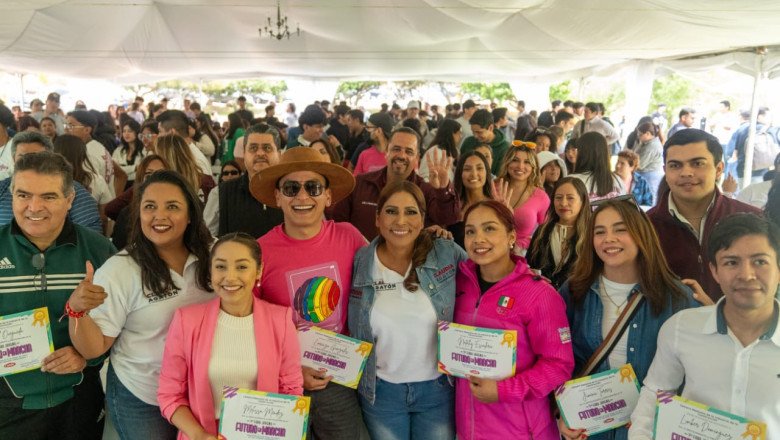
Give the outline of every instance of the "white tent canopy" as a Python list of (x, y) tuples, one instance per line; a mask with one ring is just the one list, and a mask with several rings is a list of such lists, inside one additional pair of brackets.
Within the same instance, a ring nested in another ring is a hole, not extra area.
[[(102, 78), (125, 84), (175, 78), (202, 79), (221, 77), (316, 78), (323, 80), (364, 79), (418, 79), (468, 81), (526, 81), (547, 82), (605, 71), (634, 61), (659, 60), (673, 69), (704, 62), (702, 60), (670, 61), (697, 55), (728, 52), (780, 43), (780, 3), (772, 0), (737, 1), (733, 0), (587, 0), (293, 0), (281, 2), (282, 15), (288, 15), (292, 30), (299, 24), (302, 35), (279, 41), (258, 36), (268, 17), (276, 17), (276, 3), (272, 0), (6, 0), (0, 3), (0, 69), (16, 73), (41, 72), (81, 78)], [(740, 61), (750, 53), (725, 53), (716, 61), (750, 68), (751, 64)], [(775, 72), (780, 63), (767, 61), (764, 67)]]

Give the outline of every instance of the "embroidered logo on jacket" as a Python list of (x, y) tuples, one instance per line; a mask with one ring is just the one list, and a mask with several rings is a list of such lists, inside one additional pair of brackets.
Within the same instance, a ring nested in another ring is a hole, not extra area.
[(0, 259), (0, 270), (5, 269), (15, 269), (15, 265), (10, 261), (8, 257), (3, 257), (5, 258)]
[(439, 270), (434, 274), (434, 278), (435, 278), (437, 282), (442, 282), (447, 279), (455, 275), (455, 266), (452, 264), (448, 264), (448, 265)]
[(569, 327), (558, 328), (559, 337), (562, 344), (571, 343), (571, 338), (570, 329)]
[(501, 296), (498, 301), (498, 306), (503, 308), (510, 309), (512, 308), (514, 303), (514, 299), (510, 297), (506, 296)]

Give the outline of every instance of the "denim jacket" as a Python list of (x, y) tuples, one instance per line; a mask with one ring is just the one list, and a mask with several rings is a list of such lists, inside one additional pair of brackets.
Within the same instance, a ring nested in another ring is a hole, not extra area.
[[(693, 299), (691, 290), (678, 281), (686, 296), (674, 305), (670, 296), (664, 309), (657, 317), (652, 311), (648, 301), (645, 301), (628, 325), (627, 352), (627, 363), (631, 363), (638, 380), (641, 385), (655, 356), (658, 332), (665, 321), (680, 310), (700, 306), (698, 302)], [(603, 306), (599, 293), (599, 278), (592, 285), (580, 304), (573, 303), (568, 281), (559, 290), (567, 305), (567, 314), (570, 325), (575, 361), (575, 373), (580, 370), (603, 340), (602, 331)], [(627, 429), (623, 427), (587, 438), (591, 439), (604, 440), (608, 439), (623, 440), (627, 439)], [(610, 366), (607, 357), (594, 370), (592, 374), (619, 367), (619, 365)], [(639, 283), (632, 290), (629, 297), (639, 292)]]
[[(451, 240), (435, 239), (434, 245), (423, 264), (416, 269), (419, 282), (419, 292), (428, 295), (439, 320), (452, 321), (454, 308), (456, 287), (456, 273), (459, 262), (467, 258), (465, 251)], [(375, 344), (370, 318), (375, 296), (373, 284), (374, 260), (379, 238), (375, 238), (370, 244), (358, 250), (354, 258), (352, 290), (350, 294), (348, 313), (348, 324), (352, 337)], [(361, 395), (372, 403), (375, 399), (376, 367), (376, 352), (372, 350), (359, 384), (358, 389)]]

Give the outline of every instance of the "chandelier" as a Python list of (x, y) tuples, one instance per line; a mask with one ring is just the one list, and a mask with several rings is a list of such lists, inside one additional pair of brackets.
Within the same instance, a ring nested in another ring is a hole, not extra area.
[[(277, 0), (277, 18), (274, 24), (271, 17), (267, 17), (267, 25), (263, 28), (257, 28), (261, 38), (265, 32), (271, 39), (281, 40), (284, 38), (290, 39), (291, 34), (288, 24), (288, 18), (286, 15), (282, 17), (280, 5), (280, 1)], [(296, 36), (300, 36), (300, 30), (299, 25), (296, 24), (296, 28), (294, 32)], [(275, 30), (273, 29), (275, 24)]]

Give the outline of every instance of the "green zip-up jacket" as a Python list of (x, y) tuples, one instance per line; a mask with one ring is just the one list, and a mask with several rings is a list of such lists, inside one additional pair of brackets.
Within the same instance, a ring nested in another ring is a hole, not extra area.
[[(499, 129), (494, 129), (493, 132), (495, 136), (492, 142), (489, 144), (492, 150), (493, 159), (492, 157), (491, 173), (496, 176), (499, 174), (503, 159), (509, 147), (509, 143), (505, 137), (504, 133)], [(470, 151), (474, 150), (478, 146), (483, 143), (473, 136), (465, 138), (460, 149), (460, 155), (463, 155)]]

